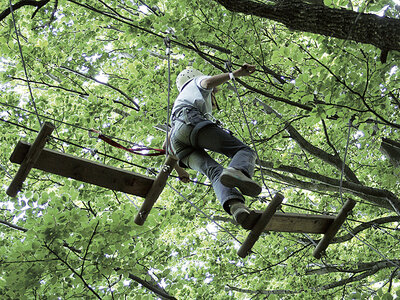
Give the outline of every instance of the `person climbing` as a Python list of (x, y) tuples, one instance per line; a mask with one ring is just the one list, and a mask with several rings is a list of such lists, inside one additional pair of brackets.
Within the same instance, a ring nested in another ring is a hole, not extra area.
[[(212, 109), (217, 106), (215, 95), (218, 91), (218, 87), (233, 77), (235, 78), (252, 74), (255, 70), (255, 66), (246, 63), (231, 73), (224, 73), (213, 76), (207, 76), (195, 69), (189, 68), (184, 70), (177, 76), (176, 83), (179, 93), (172, 110), (171, 117), (171, 126), (169, 147), (174, 155), (178, 158), (180, 166), (188, 167), (201, 173), (208, 177), (212, 184), (215, 193), (225, 211), (233, 216), (236, 221), (245, 229), (251, 229), (257, 221), (261, 214), (251, 210), (244, 204), (245, 200), (243, 195), (256, 197), (262, 191), (261, 186), (251, 179), (254, 172), (256, 153), (248, 146), (213, 122)], [(221, 153), (232, 159), (225, 169), (207, 154), (206, 150)]]

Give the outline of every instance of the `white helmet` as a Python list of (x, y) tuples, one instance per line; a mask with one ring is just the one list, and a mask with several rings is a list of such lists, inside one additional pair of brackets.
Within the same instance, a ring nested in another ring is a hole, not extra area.
[(179, 74), (176, 79), (176, 85), (179, 92), (181, 92), (181, 91), (185, 85), (186, 84), (192, 79), (199, 76), (203, 76), (204, 74), (197, 70), (192, 68), (188, 68), (179, 73)]

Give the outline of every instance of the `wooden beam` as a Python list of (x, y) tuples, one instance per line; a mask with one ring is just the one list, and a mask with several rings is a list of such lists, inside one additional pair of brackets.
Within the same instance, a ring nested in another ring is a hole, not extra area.
[(169, 175), (172, 171), (176, 165), (177, 161), (176, 157), (170, 154), (167, 158), (165, 163), (162, 168), (161, 172), (159, 172), (139, 211), (134, 221), (137, 225), (143, 225), (147, 217), (155, 203), (165, 186)]
[[(267, 225), (264, 230), (266, 233), (271, 231), (278, 232), (304, 233), (315, 234), (324, 234), (333, 222), (336, 216), (326, 215), (318, 215), (308, 214), (290, 213), (276, 212), (272, 217), (270, 221)], [(218, 218), (224, 221), (228, 221), (228, 220), (234, 224), (240, 226), (237, 222), (230, 218), (224, 217)], [(264, 211), (257, 210), (260, 215)]]
[(327, 248), (334, 237), (346, 219), (348, 214), (349, 214), (354, 207), (356, 203), (353, 199), (348, 199), (329, 228), (314, 250), (313, 255), (314, 257), (319, 259), (322, 255), (322, 254)]
[(308, 214), (288, 213), (276, 212), (272, 217), (270, 221), (265, 228), (264, 232), (272, 231), (279, 232), (310, 233), (313, 234), (324, 234), (335, 219), (335, 216), (323, 215), (312, 215)]
[[(145, 197), (150, 189), (154, 181), (152, 178), (132, 172), (98, 163), (98, 162), (82, 158), (78, 158), (71, 155), (48, 149), (43, 149), (33, 167), (47, 172), (85, 182), (106, 188), (131, 194), (136, 195), (141, 197)], [(14, 151), (10, 159), (14, 163), (21, 163), (31, 148), (31, 144), (24, 142), (19, 142)]]
[(42, 126), (34, 142), (30, 148), (24, 156), (23, 160), (21, 161), (21, 165), (18, 170), (6, 192), (10, 197), (15, 197), (22, 187), (22, 185), (28, 175), (30, 171), (34, 166), (40, 155), (42, 151), (47, 139), (51, 134), (55, 128), (53, 124), (46, 121)]
[(246, 239), (243, 243), (239, 249), (237, 253), (240, 257), (244, 258), (249, 252), (258, 239), (260, 235), (264, 230), (267, 225), (284, 199), (283, 195), (277, 193), (272, 200), (263, 213), (258, 221), (248, 235)]

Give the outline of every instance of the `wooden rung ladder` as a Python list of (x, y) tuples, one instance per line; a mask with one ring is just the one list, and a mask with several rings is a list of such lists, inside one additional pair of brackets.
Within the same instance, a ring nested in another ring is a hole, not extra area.
[(237, 252), (239, 256), (243, 258), (247, 256), (258, 239), (262, 232), (274, 231), (283, 232), (314, 233), (325, 234), (319, 242), (314, 250), (313, 255), (316, 258), (320, 258), (323, 252), (325, 251), (355, 205), (355, 201), (351, 199), (347, 200), (342, 208), (336, 217), (330, 216), (287, 213), (280, 213), (276, 211), (281, 204), (284, 198), (281, 194), (277, 193), (262, 214), (260, 218), (247, 237)]
[(7, 194), (14, 198), (20, 190), (31, 169), (35, 168), (43, 171), (62, 176), (114, 190), (123, 192), (145, 198), (141, 208), (135, 220), (137, 224), (142, 225), (146, 219), (151, 209), (165, 186), (169, 175), (177, 162), (176, 158), (170, 155), (167, 159), (161, 171), (155, 179), (129, 171), (105, 165), (91, 160), (80, 158), (67, 154), (44, 148), (47, 139), (51, 134), (55, 128), (53, 124), (45, 122), (42, 126), (33, 144), (20, 141), (15, 148), (10, 158), (11, 162), (21, 164), (10, 185), (7, 190)]

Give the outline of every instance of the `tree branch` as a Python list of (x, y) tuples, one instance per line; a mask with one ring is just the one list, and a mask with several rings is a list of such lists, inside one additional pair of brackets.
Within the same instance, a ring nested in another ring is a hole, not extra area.
[(334, 146), (331, 142), (329, 136), (326, 124), (324, 120), (322, 118), (321, 121), (323, 126), (324, 132), (326, 139), (327, 144), (328, 144), (335, 154), (334, 155), (335, 157), (339, 157), (339, 154)]
[[(286, 183), (286, 184), (293, 185), (301, 189), (320, 192), (321, 191), (339, 192), (340, 180), (334, 179), (318, 174), (292, 167), (286, 166), (286, 170), (289, 168), (295, 171), (300, 171), (305, 174), (312, 175), (314, 180), (311, 182), (304, 181), (272, 171), (268, 169), (263, 169), (263, 171), (266, 175)], [(378, 205), (382, 207), (396, 212), (397, 214), (400, 210), (400, 201), (395, 194), (386, 190), (377, 189), (346, 181), (345, 180), (342, 184), (343, 192), (346, 192)], [(319, 181), (323, 183), (314, 182)], [(263, 167), (262, 163), (259, 164)]]
[(0, 224), (3, 224), (9, 227), (23, 232), (27, 232), (29, 230), (24, 228), (11, 223), (4, 220), (1, 220), (0, 218)]
[[(38, 7), (32, 16), (32, 19), (40, 8), (41, 8), (49, 2), (51, 1), (49, 0), (34, 1), (32, 0), (23, 0), (13, 5), (12, 6), (12, 10), (15, 11), (19, 9), (24, 6), (31, 6)], [(10, 13), (11, 15), (11, 11), (10, 7), (9, 7), (4, 10), (4, 11), (0, 13), (0, 21), (1, 21), (6, 18)]]
[(375, 226), (375, 225), (389, 223), (394, 222), (398, 222), (400, 221), (400, 217), (398, 216), (391, 216), (387, 217), (384, 217), (369, 221), (369, 222), (362, 223), (361, 225), (357, 226), (350, 231), (352, 232), (339, 237), (335, 237), (331, 242), (332, 243), (341, 243), (347, 241), (351, 239), (357, 234), (360, 232)]
[[(318, 286), (310, 289), (316, 292), (327, 290), (346, 285), (353, 282), (359, 281), (372, 275), (385, 268), (394, 267), (394, 265), (387, 261), (380, 261), (378, 262), (359, 264), (360, 268), (350, 273), (361, 273), (361, 274), (337, 281), (326, 285)], [(283, 290), (285, 289), (277, 290), (255, 290), (243, 289), (228, 285), (226, 286), (233, 291), (249, 294), (261, 295), (284, 294), (296, 294), (300, 293), (304, 291), (304, 289), (300, 290)], [(336, 267), (328, 266), (326, 269), (330, 271), (337, 270)], [(393, 261), (399, 264), (400, 260)], [(312, 272), (307, 275), (313, 274)]]
[[(331, 242), (332, 243), (341, 243), (350, 240), (355, 237), (356, 234), (370, 228), (380, 224), (382, 224), (394, 222), (398, 222), (400, 221), (400, 217), (398, 216), (390, 216), (388, 217), (384, 217), (369, 221), (370, 222), (365, 222), (358, 226), (357, 226), (350, 231), (352, 232), (339, 237), (335, 237)], [(308, 243), (310, 239), (301, 238), (300, 241), (304, 243)], [(315, 243), (317, 243), (321, 240), (319, 238), (318, 240), (314, 240)]]
[(59, 260), (73, 273), (83, 282), (84, 286), (92, 292), (98, 299), (102, 299), (98, 294), (86, 281), (78, 272), (76, 272), (74, 268), (68, 264), (68, 262), (59, 256), (57, 252), (56, 252), (52, 249), (46, 244), (45, 243), (45, 247)]
[(89, 79), (98, 83), (106, 86), (118, 92), (124, 96), (127, 99), (135, 106), (135, 110), (139, 111), (140, 109), (139, 105), (130, 97), (124, 92), (118, 88), (111, 85), (107, 83), (102, 82), (92, 77), (82, 73), (69, 68), (68, 67), (60, 66), (60, 68), (65, 70), (76, 74), (85, 78)]
[(285, 295), (292, 294), (297, 294), (302, 292), (303, 290), (294, 291), (292, 290), (254, 290), (244, 289), (236, 287), (229, 285), (227, 285), (226, 288), (228, 288), (230, 290), (242, 293), (260, 295), (280, 295), (287, 294)]
[[(296, 141), (296, 142), (302, 149), (334, 167), (341, 172), (342, 170), (343, 162), (341, 158), (335, 155), (332, 155), (317, 147), (313, 145), (303, 138), (299, 132), (291, 125), (287, 122), (284, 122), (286, 126), (286, 130), (289, 134), (292, 139)], [(263, 111), (268, 114), (272, 114), (276, 115), (280, 120), (283, 117), (271, 107), (266, 104), (260, 100), (256, 99), (255, 101), (263, 107)], [(345, 177), (350, 181), (355, 183), (360, 184), (359, 180), (350, 168), (345, 164), (344, 173)]]
[[(87, 97), (90, 95), (86, 92), (80, 92), (76, 90), (69, 89), (64, 87), (50, 84), (45, 82), (41, 82), (37, 81), (29, 80), (29, 84), (30, 83), (47, 86), (49, 88), (59, 89), (62, 90), (72, 93), (76, 94), (83, 97)], [(28, 82), (28, 80), (27, 80), (23, 78), (15, 77), (11, 76), (10, 79), (17, 80), (25, 82)]]
[(400, 262), (399, 258), (394, 260), (384, 260), (373, 262), (362, 262), (358, 263), (354, 266), (343, 265), (339, 266), (335, 265), (327, 265), (321, 268), (315, 269), (307, 270), (305, 274), (308, 275), (318, 274), (319, 275), (336, 272), (345, 273), (352, 273), (354, 274), (369, 271), (373, 269), (378, 271), (385, 268), (390, 268), (395, 267), (396, 264), (400, 266)]
[(369, 69), (367, 65), (367, 72), (366, 85), (364, 89), (364, 93), (362, 94), (353, 89), (342, 79), (333, 72), (329, 67), (324, 64), (318, 59), (313, 56), (308, 50), (306, 50), (303, 46), (299, 45), (300, 48), (304, 51), (315, 61), (323, 67), (341, 84), (345, 87), (352, 93), (359, 97), (368, 111), (370, 112), (383, 122), (391, 127), (400, 129), (400, 125), (395, 123), (393, 123), (383, 117), (374, 110), (371, 107), (367, 102), (365, 96), (366, 90), (367, 92), (369, 77)]
[(99, 221), (97, 221), (97, 222), (90, 238), (85, 251), (84, 257), (82, 259), (81, 271), (80, 275), (83, 276), (84, 270), (84, 266), (89, 249), (90, 246), (96, 233), (97, 229), (99, 225)]
[(174, 300), (176, 300), (176, 298), (166, 293), (164, 290), (157, 286), (155, 286), (147, 281), (140, 278), (139, 277), (132, 274), (129, 274), (128, 277), (133, 280), (141, 284), (146, 288), (150, 290), (163, 299)]

